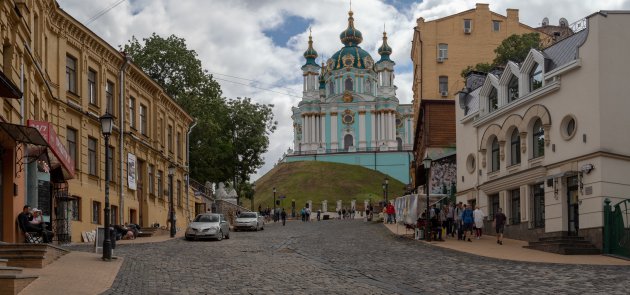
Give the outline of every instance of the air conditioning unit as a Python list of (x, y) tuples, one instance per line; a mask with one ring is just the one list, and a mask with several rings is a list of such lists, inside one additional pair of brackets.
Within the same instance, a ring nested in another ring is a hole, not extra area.
[(444, 57), (438, 57), (437, 60), (438, 63), (443, 63), (445, 59)]
[(442, 91), (440, 92), (442, 97), (444, 97), (448, 96), (448, 92), (446, 91)]
[(471, 34), (472, 30), (471, 28), (464, 28), (464, 33), (467, 34)]

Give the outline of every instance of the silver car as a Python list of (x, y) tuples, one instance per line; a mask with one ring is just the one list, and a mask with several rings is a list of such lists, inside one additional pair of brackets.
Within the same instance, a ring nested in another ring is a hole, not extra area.
[(224, 238), (229, 239), (230, 235), (229, 224), (223, 214), (207, 213), (196, 215), (196, 218), (190, 223), (186, 230), (185, 235), (185, 240), (213, 238), (220, 241)]
[(264, 230), (264, 218), (257, 212), (243, 212), (236, 218), (234, 226), (234, 230), (237, 231), (242, 229), (247, 230), (253, 230), (257, 231), (260, 230)]

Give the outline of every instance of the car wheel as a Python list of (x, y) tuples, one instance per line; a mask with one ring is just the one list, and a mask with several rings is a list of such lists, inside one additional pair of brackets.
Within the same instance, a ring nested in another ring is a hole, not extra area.
[(227, 236), (226, 234), (225, 239), (230, 239), (230, 232), (228, 229)]
[(221, 229), (217, 238), (217, 241), (221, 241), (223, 238), (224, 237), (223, 232)]
[(258, 231), (259, 229), (259, 225), (257, 224), (255, 228), (255, 231)]

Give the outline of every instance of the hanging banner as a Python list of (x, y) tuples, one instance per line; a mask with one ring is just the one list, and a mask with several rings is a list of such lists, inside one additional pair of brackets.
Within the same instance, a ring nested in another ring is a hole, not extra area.
[(128, 175), (128, 188), (132, 190), (136, 190), (136, 157), (134, 154), (128, 153), (128, 165), (127, 169)]

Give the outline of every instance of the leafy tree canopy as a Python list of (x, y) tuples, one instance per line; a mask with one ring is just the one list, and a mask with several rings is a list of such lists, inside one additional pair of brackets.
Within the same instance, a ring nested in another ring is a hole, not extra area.
[(494, 51), (496, 56), (492, 63), (479, 63), (474, 66), (469, 66), (461, 71), (461, 76), (464, 77), (471, 71), (489, 72), (491, 70), (496, 67), (504, 67), (510, 61), (517, 63), (522, 63), (531, 49), (541, 49), (541, 41), (539, 33), (526, 33), (528, 34), (518, 35), (514, 34), (502, 41), (502, 42)]

